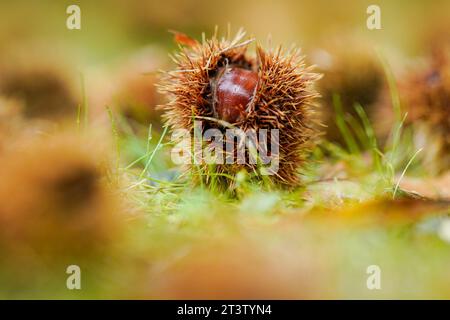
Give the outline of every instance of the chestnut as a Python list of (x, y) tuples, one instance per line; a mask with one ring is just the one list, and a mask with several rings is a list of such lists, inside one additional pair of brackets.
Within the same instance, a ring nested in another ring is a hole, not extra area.
[[(311, 71), (311, 67), (306, 65), (299, 49), (294, 47), (287, 51), (280, 47), (266, 49), (257, 44), (255, 53), (248, 52), (249, 45), (254, 39), (244, 40), (245, 34), (241, 29), (234, 37), (219, 38), (216, 33), (209, 39), (205, 38), (200, 42), (176, 32), (176, 40), (183, 48), (173, 56), (176, 64), (176, 69), (164, 73), (159, 86), (161, 92), (167, 96), (167, 103), (162, 106), (165, 120), (172, 130), (181, 130), (195, 134), (196, 125), (201, 122), (201, 134), (212, 128), (224, 135), (218, 143), (225, 142), (225, 146), (237, 146), (233, 149), (224, 151), (227, 157), (226, 163), (216, 163), (212, 166), (204, 161), (197, 163), (186, 163), (184, 170), (193, 172), (192, 177), (193, 184), (213, 185), (220, 189), (233, 190), (236, 182), (235, 177), (242, 171), (251, 172), (254, 182), (269, 182), (285, 188), (293, 188), (301, 184), (299, 170), (308, 159), (308, 155), (317, 140), (319, 127), (315, 113), (317, 107), (315, 100), (318, 94), (315, 88), (319, 75)], [(226, 136), (229, 129), (223, 122), (231, 124), (238, 131), (249, 137), (256, 134), (258, 142), (257, 150), (258, 156), (265, 150), (270, 160), (270, 164), (277, 163), (276, 169), (263, 167), (265, 157), (260, 157), (261, 163), (253, 163), (248, 140), (240, 140), (232, 135)], [(213, 149), (212, 141), (204, 140), (203, 150)], [(233, 157), (231, 151), (237, 156), (237, 150), (242, 150), (243, 157)]]
[(218, 76), (213, 81), (213, 107), (215, 116), (220, 119), (230, 123), (235, 123), (244, 120), (247, 107), (254, 95), (258, 81), (258, 76), (256, 72), (236, 67), (228, 67), (220, 69)]

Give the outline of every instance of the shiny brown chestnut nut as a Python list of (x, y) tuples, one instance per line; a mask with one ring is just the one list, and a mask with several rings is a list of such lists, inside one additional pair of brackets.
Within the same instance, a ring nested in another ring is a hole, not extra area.
[(232, 123), (239, 122), (245, 118), (246, 109), (253, 97), (258, 83), (258, 74), (253, 71), (235, 67), (228, 67), (220, 69), (217, 77), (213, 81), (213, 107), (215, 115), (220, 119)]

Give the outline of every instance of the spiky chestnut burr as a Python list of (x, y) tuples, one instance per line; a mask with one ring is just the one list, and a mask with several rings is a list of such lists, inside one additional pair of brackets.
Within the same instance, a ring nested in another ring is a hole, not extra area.
[(437, 174), (450, 169), (450, 49), (443, 45), (438, 53), (431, 56), (426, 67), (419, 69), (413, 70), (398, 82), (399, 92), (403, 108), (408, 113), (404, 124), (414, 129), (415, 142), (418, 148), (424, 148), (424, 163), (430, 173)]
[(321, 116), (322, 122), (326, 125), (325, 136), (330, 141), (345, 145), (345, 141), (341, 132), (336, 123), (337, 114), (335, 97), (339, 97), (341, 110), (345, 117), (353, 117), (357, 122), (361, 120), (355, 108), (355, 104), (360, 104), (369, 117), (372, 118), (384, 88), (386, 87), (384, 71), (375, 53), (370, 46), (363, 41), (352, 37), (339, 37), (331, 41), (332, 45), (328, 44), (324, 49), (315, 50), (311, 56), (311, 61), (318, 66), (318, 71), (324, 75), (322, 79), (318, 82), (318, 90), (322, 97), (323, 105)]
[(2, 76), (0, 80), (0, 95), (8, 99), (13, 100), (21, 107), (21, 113), (25, 119), (37, 119), (58, 120), (75, 116), (78, 104), (74, 85), (68, 76), (55, 67), (44, 65), (30, 66), (27, 64), (16, 68), (9, 67), (1, 70)]
[(438, 175), (450, 170), (450, 43), (445, 36), (439, 44), (434, 42), (432, 47), (428, 44), (431, 49), (419, 63), (412, 64), (397, 76), (397, 86), (400, 100), (401, 114), (395, 114), (390, 90), (384, 90), (381, 102), (377, 106), (374, 124), (374, 128), (378, 137), (387, 137), (392, 134), (392, 129), (395, 125), (395, 121), (404, 118), (403, 127), (412, 133), (413, 145), (416, 150), (423, 149), (419, 156), (421, 160), (421, 166), (431, 175)]
[(111, 196), (111, 188), (105, 181), (107, 159), (92, 140), (92, 135), (84, 137), (68, 132), (59, 131), (54, 134), (50, 133), (40, 136), (29, 136), (17, 137), (1, 152), (0, 160), (0, 244), (3, 253), (13, 262), (22, 257), (16, 253), (30, 250), (36, 254), (29, 257), (29, 261), (37, 261), (41, 259), (54, 262), (61, 261), (62, 257), (97, 257), (108, 250), (112, 242), (120, 233), (118, 202)]
[[(318, 133), (316, 129), (314, 113), (315, 106), (314, 100), (317, 96), (311, 85), (320, 77), (306, 66), (298, 49), (282, 50), (281, 48), (266, 50), (257, 44), (256, 55), (246, 54), (250, 40), (243, 41), (245, 33), (241, 31), (233, 38), (223, 38), (219, 40), (216, 33), (210, 40), (203, 39), (202, 44), (177, 32), (175, 40), (185, 45), (174, 57), (177, 69), (165, 73), (160, 86), (162, 92), (168, 95), (170, 101), (163, 106), (166, 123), (174, 130), (186, 129), (194, 133), (194, 120), (199, 119), (203, 121), (203, 130), (214, 128), (224, 131), (224, 121), (244, 131), (266, 129), (279, 129), (279, 168), (275, 174), (268, 176), (275, 184), (287, 187), (293, 187), (299, 184), (298, 168), (304, 163), (305, 157)], [(210, 168), (207, 164), (200, 164), (203, 172), (221, 175), (222, 185), (228, 186), (232, 181), (225, 177), (233, 176), (244, 168), (249, 172), (257, 172), (256, 165), (247, 163), (243, 164), (219, 164), (214, 167), (214, 172), (209, 172)], [(202, 178), (208, 184), (210, 175), (206, 174)], [(187, 170), (192, 169), (192, 165), (188, 165)]]

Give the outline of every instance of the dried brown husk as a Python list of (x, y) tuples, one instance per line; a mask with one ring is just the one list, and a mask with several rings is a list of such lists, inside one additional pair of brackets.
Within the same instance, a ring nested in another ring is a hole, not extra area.
[[(250, 41), (243, 41), (244, 33), (240, 32), (233, 38), (218, 38), (216, 33), (211, 39), (196, 43), (190, 47), (180, 47), (180, 52), (173, 56), (177, 69), (165, 73), (160, 90), (169, 96), (170, 100), (164, 107), (166, 123), (173, 129), (186, 129), (193, 133), (195, 119), (203, 120), (203, 129), (215, 128), (225, 129), (214, 116), (211, 93), (211, 81), (222, 66), (230, 65), (258, 72), (259, 79), (254, 97), (247, 107), (246, 118), (233, 125), (245, 131), (253, 129), (257, 132), (260, 129), (279, 129), (279, 169), (277, 173), (268, 177), (274, 184), (290, 187), (298, 185), (300, 181), (298, 172), (318, 135), (314, 100), (318, 95), (311, 86), (319, 78), (318, 74), (312, 72), (311, 68), (307, 67), (298, 49), (284, 50), (280, 47), (267, 50), (257, 44), (256, 56), (250, 56), (247, 52)], [(233, 182), (220, 174), (232, 176), (244, 169), (249, 172), (257, 172), (256, 165), (247, 164), (219, 164), (214, 167), (214, 172), (208, 172), (208, 165), (200, 165), (203, 172), (218, 174), (222, 185), (226, 186)], [(189, 164), (187, 171), (194, 171), (194, 166)], [(210, 177), (208, 173), (204, 178), (208, 184)]]

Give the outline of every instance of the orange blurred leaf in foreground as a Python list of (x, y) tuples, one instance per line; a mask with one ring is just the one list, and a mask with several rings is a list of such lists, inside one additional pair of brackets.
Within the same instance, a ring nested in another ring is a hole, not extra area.
[(171, 30), (170, 31), (173, 35), (174, 33), (174, 41), (179, 44), (182, 45), (186, 45), (192, 47), (197, 45), (198, 43), (198, 41), (194, 39), (183, 33), (177, 31)]

